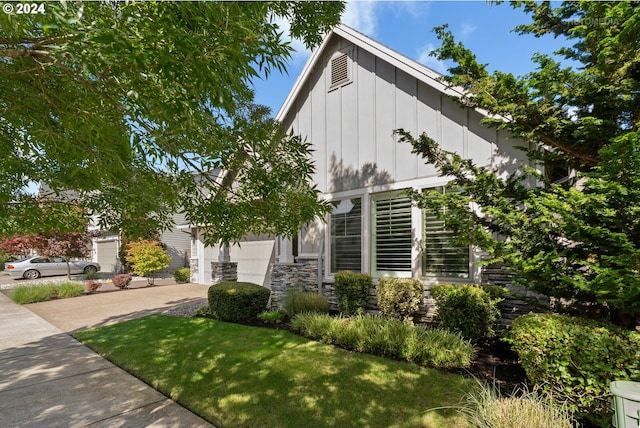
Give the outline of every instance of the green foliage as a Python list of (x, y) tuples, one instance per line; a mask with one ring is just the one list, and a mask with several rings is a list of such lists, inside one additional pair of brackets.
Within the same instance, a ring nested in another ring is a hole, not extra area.
[(141, 239), (137, 241), (129, 243), (126, 258), (127, 262), (132, 266), (133, 272), (137, 275), (144, 277), (151, 276), (148, 283), (153, 284), (153, 276), (156, 272), (168, 267), (171, 261), (171, 259), (162, 247), (159, 242), (155, 241)]
[(436, 329), (430, 330), (406, 324), (398, 320), (367, 315), (359, 315), (348, 319), (332, 317), (326, 314), (303, 313), (293, 318), (292, 327), (301, 334), (307, 337), (346, 348), (357, 352), (368, 353), (385, 357), (412, 362), (417, 364), (443, 368), (452, 367), (468, 367), (474, 354), (473, 347), (458, 334)]
[(101, 277), (100, 273), (96, 272), (88, 272), (82, 275), (85, 280), (96, 280), (101, 278)]
[[(208, 242), (232, 242), (252, 233), (290, 234), (301, 225), (327, 213), (327, 204), (317, 202), (317, 190), (309, 183), (314, 166), (309, 156), (309, 146), (297, 137), (286, 135), (265, 108), (253, 106), (252, 81), (284, 70), (294, 48), (276, 22), (282, 18), (291, 24), (289, 33), (312, 47), (340, 20), (343, 2), (84, 2), (47, 3), (46, 14), (0, 14), (0, 46), (0, 118), (0, 235), (47, 230), (80, 230), (91, 214), (99, 214), (100, 226), (142, 237), (146, 231), (171, 227), (171, 216), (182, 203), (192, 224), (210, 224)], [(56, 201), (37, 199), (26, 190), (31, 182), (43, 182), (62, 198)], [(216, 169), (228, 172), (223, 185), (207, 173)]]
[(373, 287), (372, 279), (370, 275), (365, 273), (356, 273), (349, 271), (340, 271), (335, 274), (334, 281), (334, 286), (338, 299), (338, 307), (341, 312), (346, 315), (359, 314), (364, 313), (371, 297), (371, 291)]
[(208, 299), (211, 315), (215, 318), (224, 321), (235, 322), (244, 320), (255, 317), (265, 310), (267, 305), (270, 294), (270, 290), (256, 284), (241, 282), (224, 282), (211, 286), (208, 290)]
[(132, 276), (128, 274), (120, 274), (113, 277), (112, 282), (115, 287), (122, 289), (128, 288), (129, 285), (132, 279)]
[(570, 409), (578, 415), (603, 426), (609, 426), (611, 421), (609, 387), (611, 381), (616, 380), (640, 381), (640, 332), (629, 331), (592, 320), (555, 314), (529, 314), (517, 318), (514, 322), (509, 337), (509, 341), (517, 353), (530, 381), (544, 391), (554, 395), (560, 401), (566, 401)]
[(181, 268), (177, 269), (173, 272), (173, 276), (176, 283), (188, 283), (190, 280), (190, 269), (185, 267), (186, 268)]
[[(455, 63), (445, 80), (463, 89), (459, 102), (467, 107), (483, 109), (489, 113), (482, 122), (507, 131), (535, 149), (527, 152), (533, 164), (550, 170), (557, 166), (570, 166), (576, 170), (575, 178), (562, 185), (529, 168), (520, 169), (507, 177), (500, 177), (494, 170), (479, 167), (455, 154), (441, 150), (435, 140), (424, 134), (417, 138), (399, 129), (400, 140), (412, 144), (415, 152), (437, 167), (442, 175), (455, 177), (451, 184), (464, 190), (458, 194), (440, 195), (434, 192), (409, 192), (421, 208), (439, 209), (438, 215), (462, 241), (481, 247), (517, 274), (515, 278), (523, 285), (552, 297), (596, 304), (617, 323), (632, 327), (640, 313), (640, 165), (640, 136), (637, 123), (640, 109), (640, 83), (637, 53), (640, 48), (640, 39), (632, 35), (640, 31), (640, 11), (627, 2), (565, 2), (553, 8), (548, 3), (514, 2), (532, 15), (532, 23), (516, 27), (521, 34), (560, 36), (573, 45), (559, 49), (559, 58), (536, 53), (537, 70), (521, 77), (497, 71), (491, 75), (468, 49), (456, 42), (445, 26), (435, 29), (443, 44), (436, 52), (440, 60), (451, 60)], [(559, 63), (566, 58), (572, 65), (565, 67)], [(530, 188), (533, 182), (542, 183), (540, 187)], [(574, 182), (581, 182), (581, 188), (571, 187)]]
[(383, 315), (398, 319), (404, 322), (412, 322), (414, 316), (419, 309), (419, 305), (423, 301), (424, 293), (424, 287), (421, 281), (416, 279), (398, 278), (380, 278), (376, 285), (376, 290), (379, 309)]
[(457, 409), (463, 415), (471, 427), (511, 428), (515, 427), (524, 428), (572, 428), (576, 426), (569, 411), (564, 406), (560, 406), (550, 397), (536, 390), (530, 391), (526, 387), (516, 390), (509, 396), (503, 396), (498, 388), (494, 385), (489, 385), (483, 381), (477, 380), (478, 385), (467, 393), (465, 404)]
[(459, 332), (467, 339), (475, 340), (484, 336), (493, 336), (499, 325), (501, 316), (498, 305), (503, 299), (492, 297), (492, 293), (496, 293), (495, 289), (490, 293), (478, 286), (466, 285), (443, 284), (432, 287), (431, 293), (436, 302), (438, 316), (442, 327)]
[(265, 311), (259, 314), (258, 317), (260, 320), (271, 323), (278, 323), (284, 320), (286, 316), (283, 312), (275, 310), (270, 310), (272, 311)]
[(300, 313), (308, 312), (325, 313), (329, 313), (329, 303), (327, 297), (321, 294), (314, 292), (294, 292), (288, 294), (285, 300), (284, 308), (287, 314), (292, 317)]
[(47, 301), (58, 298), (69, 298), (84, 295), (85, 288), (82, 284), (75, 282), (66, 282), (58, 284), (48, 283), (40, 285), (19, 286), (11, 290), (8, 294), (13, 301), (19, 304), (26, 304)]

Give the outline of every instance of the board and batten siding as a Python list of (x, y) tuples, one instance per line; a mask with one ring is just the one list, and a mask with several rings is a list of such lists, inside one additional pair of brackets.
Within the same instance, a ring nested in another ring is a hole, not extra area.
[[(506, 138), (506, 133), (480, 125), (481, 114), (473, 110), (462, 108), (439, 90), (343, 38), (337, 37), (326, 48), (326, 53), (316, 65), (283, 121), (285, 128), (307, 139), (313, 146), (317, 171), (313, 177), (322, 193), (328, 194), (386, 184), (407, 182), (420, 178), (437, 177), (437, 172), (432, 165), (426, 165), (423, 159), (412, 153), (410, 144), (399, 144), (392, 130), (402, 128), (417, 136), (424, 131), (446, 150), (454, 151), (480, 165), (492, 166), (507, 173), (521, 166), (526, 156), (513, 147), (523, 143)], [(338, 52), (347, 53), (350, 58), (352, 82), (331, 90), (329, 64), (332, 57)]]

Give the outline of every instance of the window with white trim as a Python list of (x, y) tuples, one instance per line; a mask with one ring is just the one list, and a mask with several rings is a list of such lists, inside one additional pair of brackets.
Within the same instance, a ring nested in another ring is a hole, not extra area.
[[(451, 278), (469, 278), (469, 246), (461, 246), (454, 241), (455, 236), (453, 232), (445, 228), (444, 221), (438, 219), (435, 212), (428, 209), (423, 209), (423, 242), (422, 267), (424, 276), (429, 276)], [(455, 190), (440, 187), (434, 190), (446, 191), (450, 192)]]
[(356, 272), (361, 272), (362, 213), (361, 198), (354, 199), (348, 199), (332, 202), (333, 208), (331, 216), (331, 234), (330, 238), (331, 246), (330, 253), (331, 261), (330, 266), (332, 274), (342, 270), (350, 270)]
[(373, 270), (376, 274), (392, 274), (400, 272), (412, 272), (412, 226), (411, 222), (412, 202), (408, 197), (396, 192), (396, 193), (373, 197), (372, 203), (372, 244), (373, 256), (372, 260)]

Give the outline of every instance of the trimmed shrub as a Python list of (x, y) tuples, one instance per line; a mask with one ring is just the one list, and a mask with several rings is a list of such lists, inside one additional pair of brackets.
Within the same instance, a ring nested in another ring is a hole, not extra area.
[(90, 280), (86, 282), (86, 290), (88, 293), (92, 293), (102, 286), (102, 283), (96, 280)]
[(484, 336), (493, 336), (500, 323), (501, 314), (498, 305), (503, 299), (491, 295), (497, 295), (496, 286), (489, 293), (481, 287), (474, 285), (463, 285), (443, 284), (432, 287), (431, 293), (436, 302), (438, 316), (442, 327), (460, 332), (467, 339), (476, 340)]
[(572, 428), (576, 426), (569, 411), (564, 406), (560, 406), (550, 397), (535, 390), (530, 392), (526, 387), (515, 391), (509, 396), (503, 396), (495, 385), (490, 385), (477, 379), (478, 386), (467, 393), (465, 404), (457, 410), (465, 417), (470, 427), (515, 428)]
[(373, 286), (372, 277), (364, 273), (356, 273), (349, 271), (340, 271), (334, 275), (334, 286), (338, 301), (338, 307), (341, 312), (346, 315), (360, 314), (366, 312), (366, 307), (370, 299)]
[(177, 269), (173, 272), (173, 276), (176, 283), (186, 283), (190, 282), (190, 269), (185, 267), (186, 268), (181, 268)]
[(234, 282), (225, 282), (211, 286), (208, 290), (208, 299), (211, 315), (215, 318), (224, 321), (235, 322), (253, 318), (265, 310), (267, 305), (270, 294), (270, 290), (260, 285), (249, 283), (232, 281)]
[(398, 320), (365, 314), (348, 318), (338, 318), (323, 314), (304, 313), (292, 318), (292, 328), (303, 336), (358, 352), (367, 353), (394, 359), (407, 361), (422, 365), (441, 368), (468, 367), (474, 355), (473, 346), (458, 334), (438, 329), (427, 329), (406, 324)]
[(400, 320), (404, 322), (412, 322), (414, 315), (419, 311), (419, 306), (423, 299), (424, 291), (423, 285), (421, 281), (416, 279), (400, 278), (382, 278), (377, 281), (376, 287), (378, 306), (383, 315)]
[(288, 315), (292, 317), (300, 313), (308, 312), (323, 313), (329, 313), (329, 303), (327, 297), (321, 294), (314, 292), (294, 292), (288, 294), (286, 299), (284, 308)]
[(517, 353), (530, 381), (567, 404), (576, 415), (600, 426), (610, 426), (611, 419), (609, 386), (611, 381), (618, 380), (640, 381), (640, 332), (628, 331), (593, 320), (556, 314), (532, 314), (519, 317), (514, 321), (508, 340)]
[(128, 288), (129, 285), (132, 279), (132, 276), (128, 274), (120, 274), (113, 277), (112, 281), (113, 285), (118, 288), (123, 289)]

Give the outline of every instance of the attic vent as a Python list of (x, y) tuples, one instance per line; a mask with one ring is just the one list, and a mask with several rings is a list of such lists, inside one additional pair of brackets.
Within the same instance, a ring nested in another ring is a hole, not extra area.
[(331, 59), (330, 64), (331, 67), (330, 72), (331, 74), (330, 89), (334, 89), (336, 87), (346, 83), (350, 83), (349, 57), (347, 53), (342, 53), (337, 56)]

